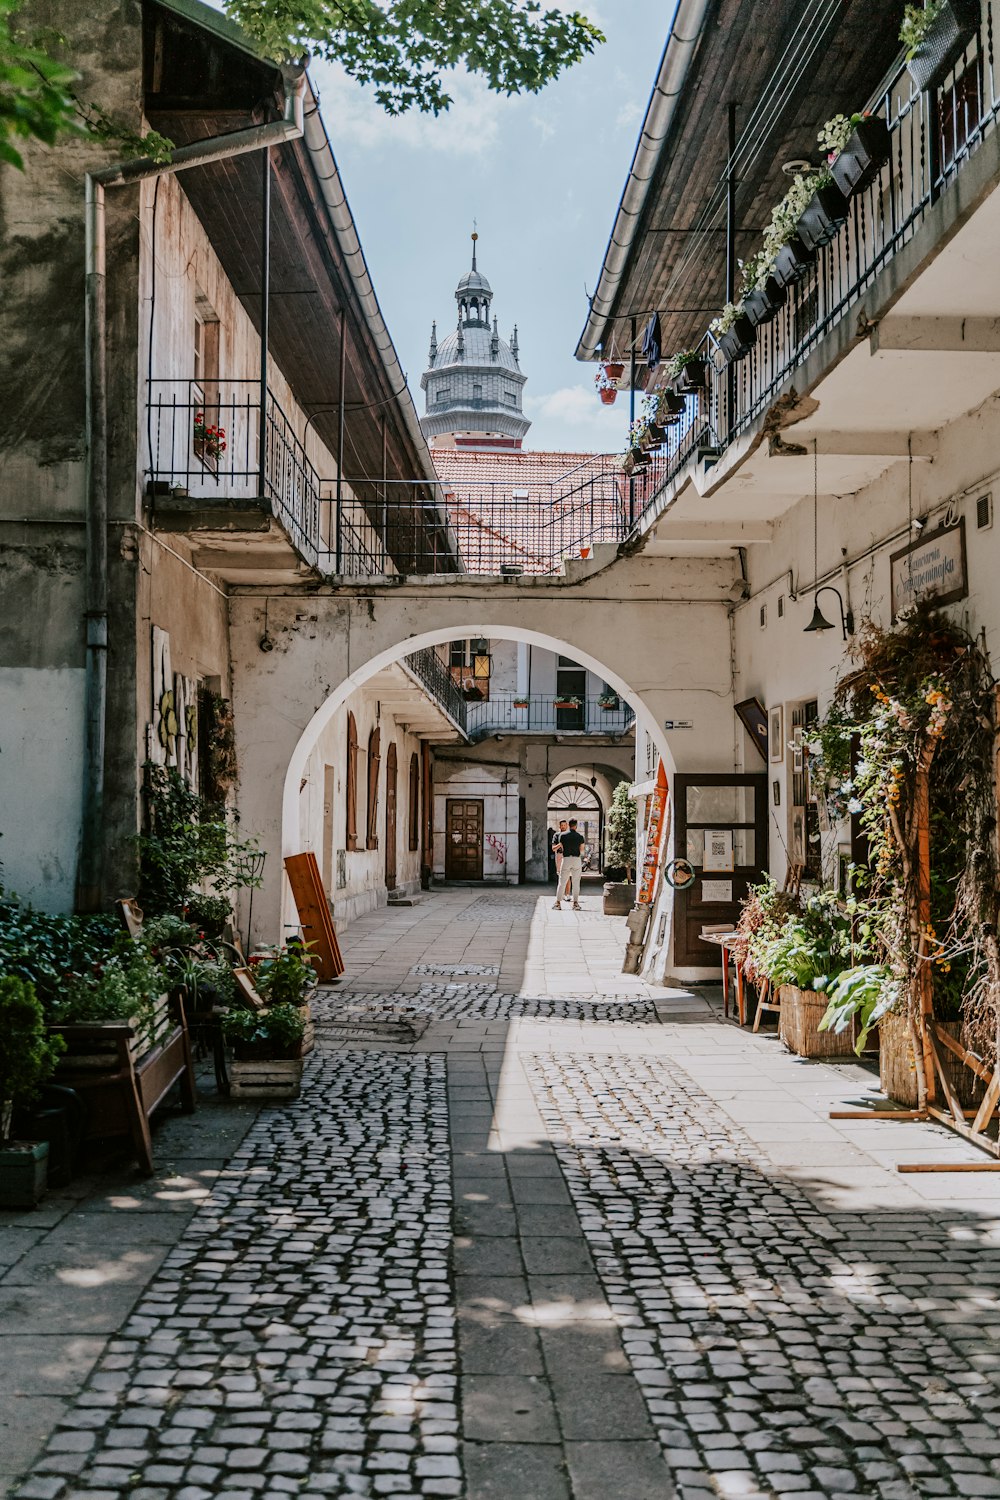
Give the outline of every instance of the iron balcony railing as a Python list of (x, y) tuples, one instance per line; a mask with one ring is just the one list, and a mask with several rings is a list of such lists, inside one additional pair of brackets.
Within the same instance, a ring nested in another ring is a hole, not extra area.
[(325, 543), (321, 533), (321, 481), (287, 415), (270, 393), (266, 405), (265, 439), (262, 468), (260, 441), (261, 419), (260, 385), (255, 381), (226, 381), (207, 386), (191, 380), (152, 380), (147, 409), (149, 476), (154, 496), (158, 490), (183, 491), (194, 497), (222, 498), (232, 504), (265, 500), (303, 558), (314, 564)]
[(850, 199), (848, 217), (803, 278), (788, 288), (787, 300), (772, 321), (758, 328), (751, 353), (727, 366), (711, 332), (705, 334), (698, 349), (708, 360), (708, 388), (698, 397), (690, 418), (671, 430), (657, 482), (637, 516), (655, 506), (661, 493), (700, 446), (721, 450), (743, 432), (773, 403), (793, 372), (836, 324), (846, 317), (889, 260), (913, 237), (931, 208), (986, 135), (994, 129), (1000, 106), (995, 64), (993, 0), (982, 0), (979, 28), (956, 63), (933, 91), (919, 92), (902, 62), (898, 63), (870, 101), (867, 113), (885, 120), (891, 139), (891, 155), (872, 183)]
[(632, 708), (616, 695), (580, 696), (577, 700), (559, 698), (555, 693), (522, 695), (507, 691), (493, 691), (487, 701), (467, 703), (467, 734), (474, 741), (495, 733), (514, 734), (552, 734), (575, 733), (597, 735), (624, 734), (632, 725), (635, 717)]
[[(443, 511), (430, 486), (409, 481), (352, 481), (352, 498), (323, 500), (330, 512), (322, 527), (328, 544), (319, 561), (323, 571), (347, 577), (371, 577), (397, 573), (433, 573), (462, 571), (479, 575), (548, 575), (558, 573), (565, 559), (589, 558), (596, 544), (622, 542), (661, 481), (672, 456), (669, 449), (649, 455), (648, 466), (629, 477), (613, 455), (598, 455), (544, 483), (525, 478), (527, 496), (516, 494), (517, 480), (450, 483), (442, 479)], [(685, 439), (693, 443), (698, 435), (692, 428)]]
[(448, 668), (434, 649), (424, 648), (403, 658), (403, 666), (429, 694), (434, 698), (463, 734), (467, 734), (467, 710), (469, 706), (454, 681)]

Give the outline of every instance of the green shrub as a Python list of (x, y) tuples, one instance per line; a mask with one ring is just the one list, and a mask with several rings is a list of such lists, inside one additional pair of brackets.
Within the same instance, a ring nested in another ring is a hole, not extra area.
[(630, 783), (622, 782), (615, 788), (605, 822), (605, 839), (604, 858), (606, 867), (623, 867), (627, 872), (627, 879), (633, 879), (636, 865), (636, 802), (630, 795)]
[(305, 991), (316, 983), (316, 971), (309, 959), (306, 945), (293, 944), (286, 947), (272, 949), (268, 956), (253, 963), (254, 985), (260, 994), (271, 1005), (282, 1004), (299, 1005)]
[(169, 979), (162, 966), (142, 947), (125, 938), (120, 950), (111, 956), (97, 973), (76, 977), (68, 983), (54, 1010), (54, 1019), (63, 1024), (114, 1021), (133, 1021), (138, 1036), (147, 1047), (154, 1045), (171, 1023), (168, 1016), (157, 1021), (156, 1002), (169, 988)]
[(13, 1105), (28, 1102), (51, 1074), (65, 1045), (61, 1037), (46, 1035), (44, 1010), (31, 983), (14, 976), (0, 977), (0, 1140), (8, 1139), (10, 1117)]
[(305, 1028), (305, 1020), (299, 1009), (292, 1004), (280, 1003), (261, 1011), (245, 1009), (231, 1009), (222, 1019), (222, 1031), (229, 1042), (249, 1046), (268, 1046), (278, 1052), (288, 1052), (301, 1041)]
[(105, 961), (123, 937), (120, 923), (111, 915), (81, 916), (55, 915), (39, 912), (0, 892), (0, 976), (11, 976), (30, 982), (46, 1013), (50, 1012), (69, 977), (90, 974)]

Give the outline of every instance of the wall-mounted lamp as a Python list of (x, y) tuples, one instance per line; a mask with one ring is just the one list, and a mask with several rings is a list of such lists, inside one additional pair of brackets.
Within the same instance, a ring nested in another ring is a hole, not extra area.
[(854, 620), (853, 613), (849, 608), (845, 611), (844, 603), (840, 592), (835, 586), (825, 585), (816, 591), (814, 598), (814, 610), (812, 618), (804, 629), (804, 633), (819, 632), (835, 628), (834, 623), (827, 620), (823, 614), (818, 602), (820, 594), (832, 592), (837, 598), (840, 611), (843, 639), (847, 640), (849, 635), (854, 633)]

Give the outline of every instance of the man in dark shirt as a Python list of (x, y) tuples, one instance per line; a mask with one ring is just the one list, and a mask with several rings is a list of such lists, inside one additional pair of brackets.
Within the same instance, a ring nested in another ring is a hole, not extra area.
[(561, 910), (561, 899), (564, 893), (568, 894), (568, 886), (572, 888), (572, 910), (581, 910), (579, 898), (582, 869), (582, 850), (586, 841), (583, 835), (579, 834), (576, 819), (570, 819), (568, 831), (564, 833), (560, 832), (558, 841), (554, 843), (553, 848), (562, 853), (562, 864), (557, 879), (557, 897), (553, 908), (557, 910)]

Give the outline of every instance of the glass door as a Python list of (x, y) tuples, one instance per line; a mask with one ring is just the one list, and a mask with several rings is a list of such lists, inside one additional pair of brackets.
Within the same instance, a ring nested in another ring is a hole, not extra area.
[(759, 883), (767, 867), (767, 780), (764, 774), (731, 775), (679, 774), (674, 777), (674, 858), (688, 861), (696, 876), (690, 887), (676, 892), (674, 963), (679, 967), (695, 966), (718, 967), (719, 949), (700, 938), (702, 926), (737, 922), (742, 898), (751, 884)]

